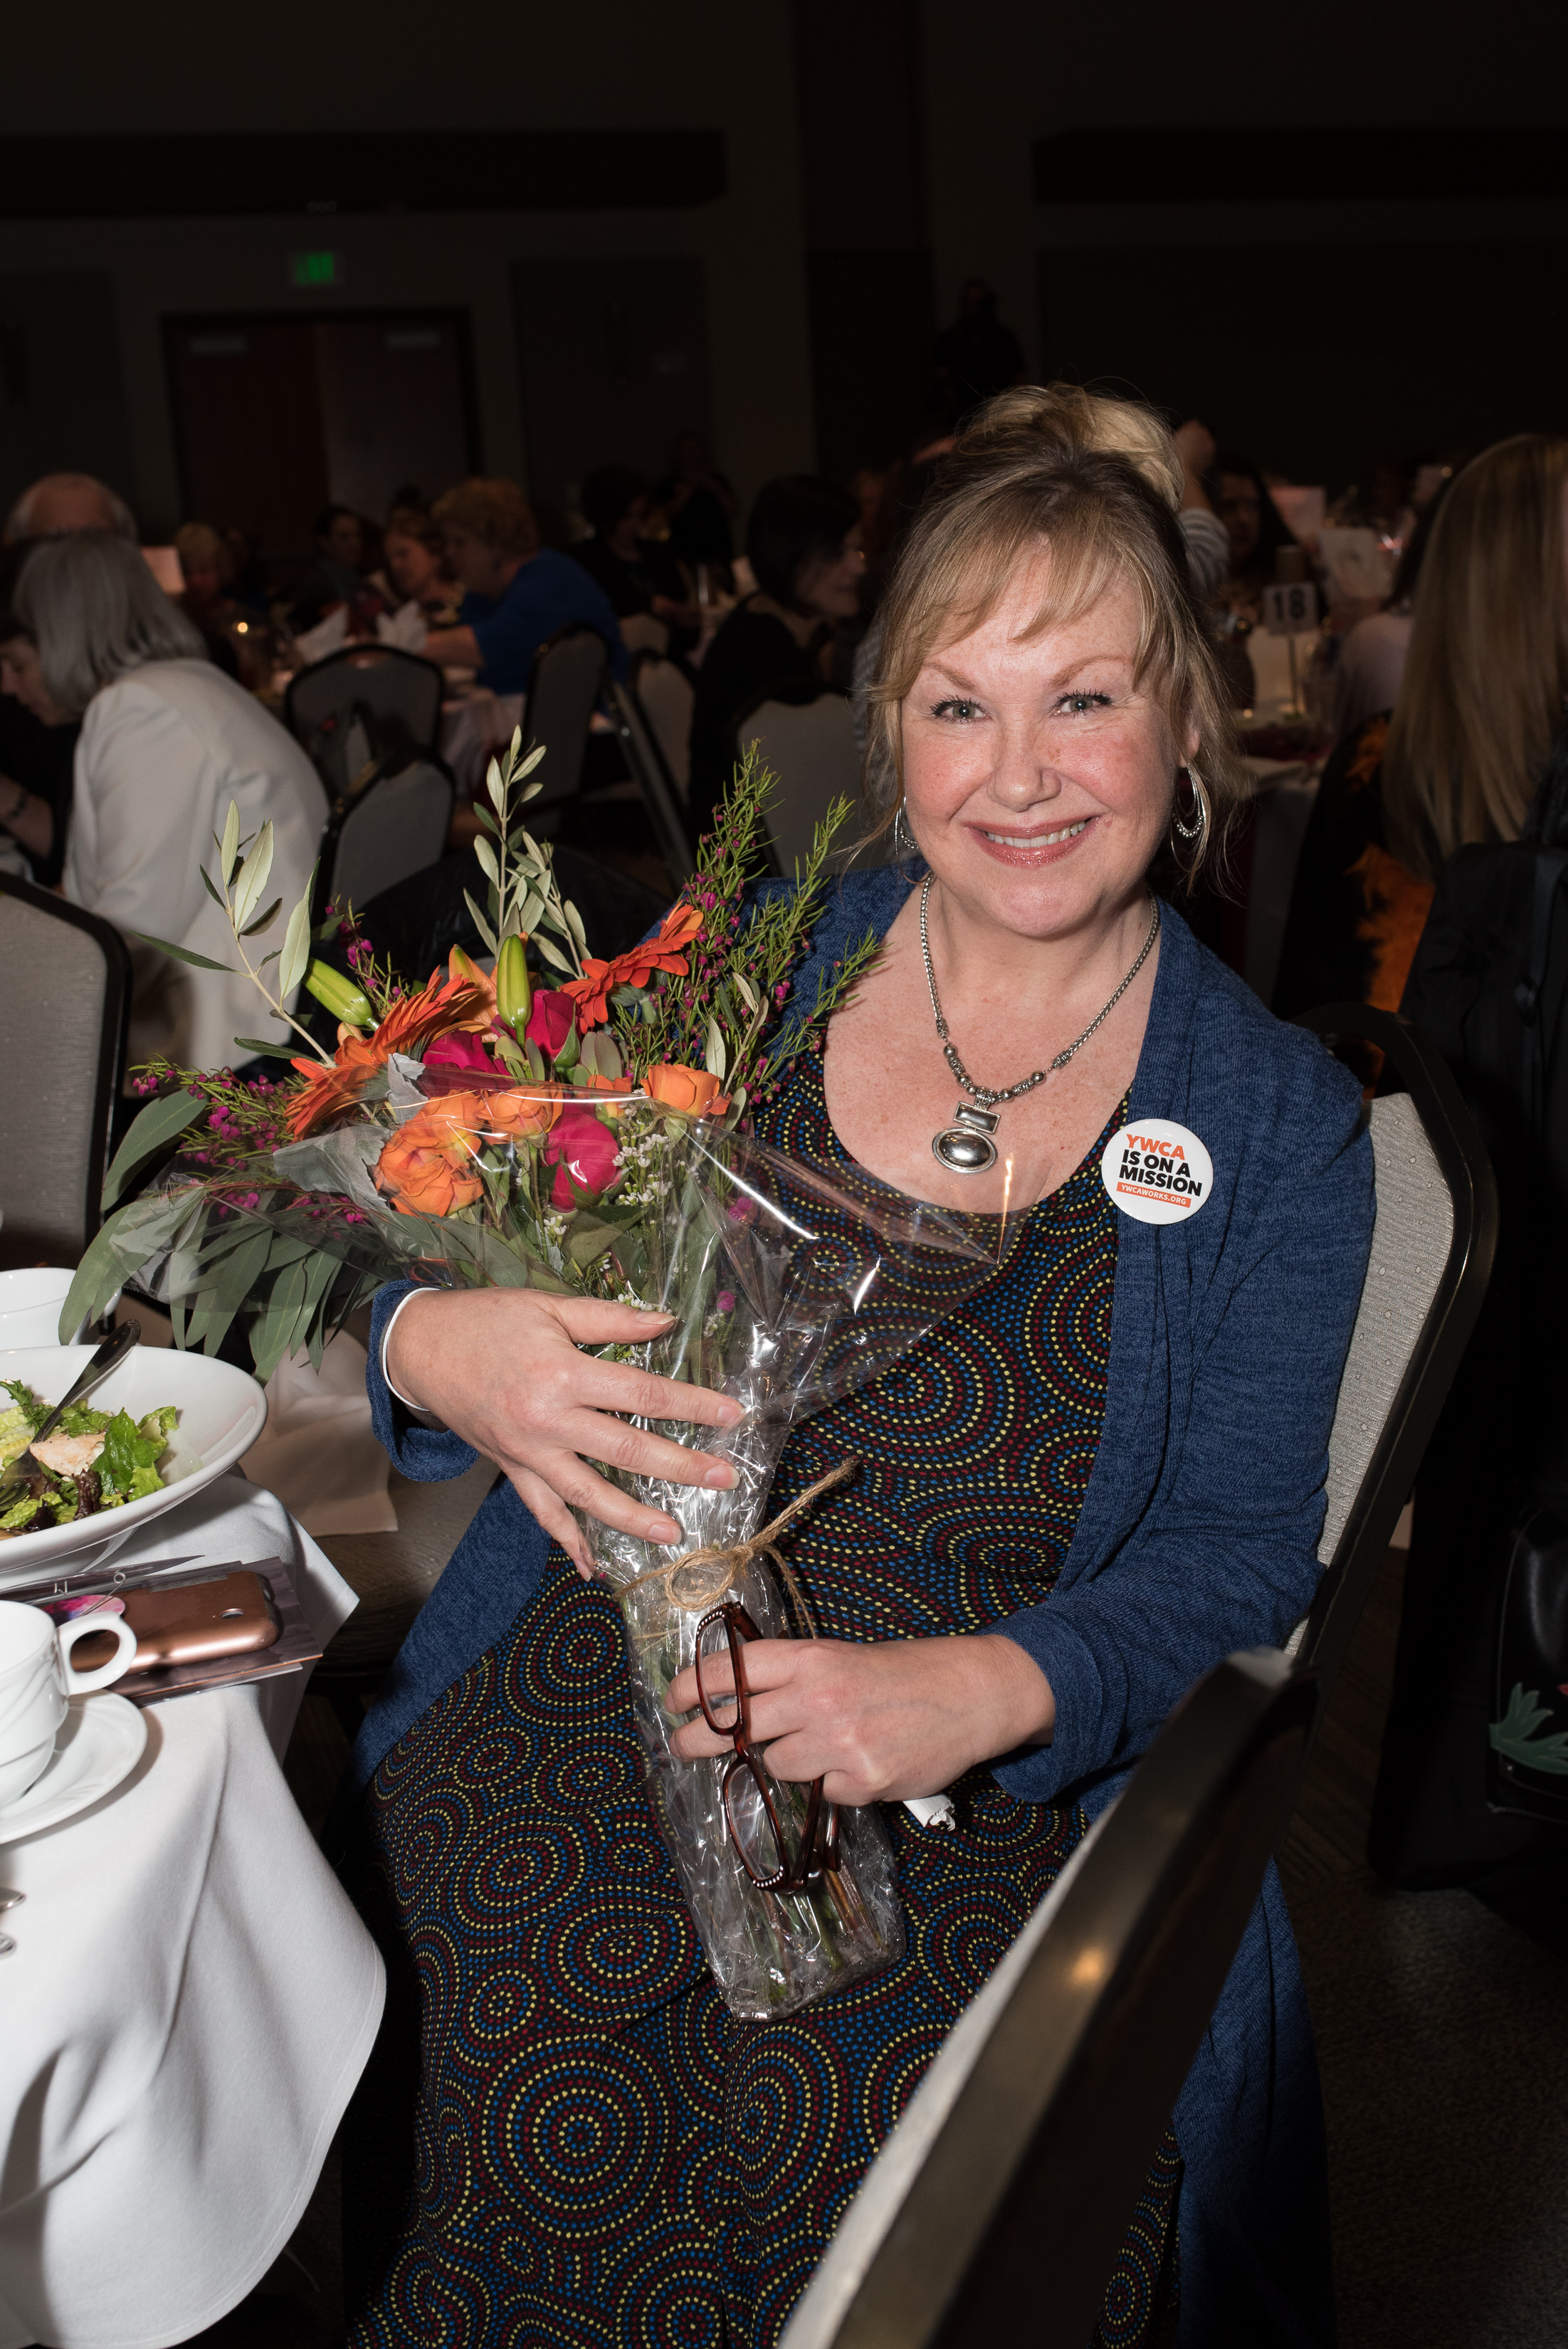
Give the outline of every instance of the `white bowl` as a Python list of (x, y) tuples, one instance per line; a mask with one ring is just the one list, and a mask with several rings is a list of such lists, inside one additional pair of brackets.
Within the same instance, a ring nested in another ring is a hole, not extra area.
[(0, 1351), (24, 1347), (56, 1347), (59, 1315), (75, 1277), (67, 1268), (36, 1267), (0, 1271)]
[[(85, 1400), (93, 1407), (111, 1412), (123, 1407), (138, 1421), (155, 1407), (173, 1403), (181, 1413), (161, 1471), (170, 1481), (161, 1491), (89, 1517), (0, 1540), (0, 1588), (43, 1565), (124, 1537), (210, 1485), (250, 1449), (265, 1423), (267, 1408), (263, 1392), (252, 1376), (229, 1364), (190, 1350), (139, 1346)], [(54, 1347), (0, 1351), (0, 1380), (21, 1380), (50, 1403), (63, 1396), (84, 1366), (82, 1349)]]

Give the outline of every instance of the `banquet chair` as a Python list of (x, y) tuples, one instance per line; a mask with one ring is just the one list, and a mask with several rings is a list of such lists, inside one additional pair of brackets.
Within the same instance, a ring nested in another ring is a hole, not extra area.
[(814, 831), (834, 802), (843, 797), (859, 808), (861, 759), (854, 738), (851, 708), (847, 698), (826, 688), (809, 699), (797, 702), (770, 695), (742, 713), (736, 729), (740, 748), (755, 743), (761, 761), (777, 777), (779, 788), (764, 814), (776, 872), (788, 876), (810, 851)]
[(1313, 1606), (1287, 1645), (1301, 1665), (1315, 1671), (1328, 1697), (1481, 1308), (1498, 1243), (1498, 1200), (1494, 1174), (1456, 1081), (1429, 1037), (1392, 1013), (1348, 1002), (1307, 1012), (1296, 1022), (1320, 1035), (1331, 1049), (1370, 1044), (1382, 1055), (1382, 1069), (1368, 1114), (1374, 1154), (1377, 1210), (1370, 1257), (1330, 1434), (1326, 1514), (1317, 1556), (1325, 1570)]
[[(1255, 1902), (1266, 1864), (1289, 1821), (1320, 1696), (1315, 1681), (1269, 1649), (1232, 1655), (1196, 1683), (1162, 1727), (1119, 1798), (1097, 1824), (985, 1984), (959, 2018), (847, 2209), (783, 2335), (779, 2349), (988, 2349), (1022, 2338), (1039, 2349), (1085, 2349), (1132, 2211)], [(1041, 2213), (1049, 2210), (1048, 2261), (1043, 2270)]]
[(661, 750), (665, 764), (683, 806), (688, 795), (691, 729), (696, 696), (689, 676), (676, 660), (634, 656), (632, 665), (632, 680), (642, 709)]
[(669, 629), (667, 624), (649, 611), (621, 616), (619, 622), (621, 636), (629, 655), (645, 652), (661, 657), (667, 654), (669, 644)]
[(608, 689), (612, 719), (628, 769), (637, 786), (653, 831), (657, 849), (672, 885), (677, 891), (695, 868), (677, 793), (661, 750), (634, 689), (612, 681)]
[(299, 672), (291, 681), (284, 695), (284, 721), (312, 759), (334, 799), (348, 790), (371, 756), (393, 758), (408, 748), (432, 749), (436, 742), (445, 684), (440, 667), (421, 657), (387, 646), (353, 644)]
[(531, 833), (550, 837), (566, 804), (575, 798), (581, 789), (589, 730), (608, 678), (608, 653), (603, 638), (585, 624), (572, 624), (557, 632), (536, 652), (530, 676), (521, 720), (522, 741), (529, 750), (543, 743), (547, 755), (533, 777), (543, 788), (529, 803), (525, 819)]
[(0, 1153), (0, 1268), (45, 1263), (74, 1267), (99, 1226), (101, 1193), (109, 1153), (110, 1125), (125, 1065), (131, 967), (125, 941), (115, 926), (28, 882), (0, 873), (0, 1079), (7, 1095), (10, 1146)]
[(323, 920), (328, 903), (363, 906), (384, 892), (432, 865), (443, 855), (456, 792), (450, 771), (432, 751), (409, 749), (397, 761), (375, 761), (358, 791), (346, 791), (335, 802), (322, 843), (313, 920)]

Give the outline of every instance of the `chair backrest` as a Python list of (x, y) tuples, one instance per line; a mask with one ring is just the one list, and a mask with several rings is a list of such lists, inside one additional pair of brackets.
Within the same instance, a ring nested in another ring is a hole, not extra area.
[(74, 1266), (98, 1228), (112, 1111), (124, 1071), (130, 990), (130, 960), (125, 942), (114, 926), (26, 881), (0, 873), (0, 1082), (6, 1095), (8, 1144), (0, 1154), (0, 1268), (46, 1262)]
[(1372, 1043), (1383, 1055), (1381, 1087), (1368, 1112), (1375, 1160), (1377, 1210), (1370, 1258), (1330, 1436), (1326, 1516), (1318, 1554), (1326, 1571), (1313, 1606), (1292, 1645), (1329, 1692), (1480, 1309), (1495, 1254), (1498, 1225), (1496, 1179), (1456, 1082), (1430, 1039), (1391, 1013), (1345, 1003), (1306, 1013), (1298, 1023), (1322, 1035), (1332, 1049), (1341, 1039)]
[(861, 801), (861, 756), (855, 741), (851, 707), (845, 696), (825, 691), (803, 705), (772, 698), (762, 702), (741, 720), (738, 733), (742, 747), (755, 740), (763, 763), (778, 778), (779, 788), (765, 816), (778, 872), (788, 877), (810, 853), (814, 832), (835, 800), (848, 799), (858, 812)]
[(644, 651), (661, 657), (668, 652), (670, 629), (665, 622), (650, 612), (621, 616), (619, 622), (621, 636), (630, 656)]
[(683, 806), (687, 799), (689, 784), (690, 739), (696, 695), (687, 672), (675, 660), (645, 656), (632, 662), (633, 681), (645, 716), (658, 742), (666, 767)]
[(524, 746), (531, 749), (543, 743), (548, 752), (536, 775), (542, 790), (528, 805), (530, 828), (536, 828), (541, 816), (557, 811), (577, 795), (581, 784), (587, 741), (593, 713), (603, 694), (608, 676), (608, 652), (603, 639), (593, 628), (578, 623), (562, 629), (537, 651), (531, 672), (521, 723)]
[(680, 802), (661, 750), (634, 689), (612, 681), (608, 691), (612, 716), (632, 777), (636, 782), (672, 886), (677, 890), (695, 869)]
[[(1256, 1899), (1265, 1864), (1288, 1822), (1318, 1701), (1316, 1683), (1266, 1650), (1231, 1657), (1200, 1681), (1161, 1729), (1119, 1800), (1100, 1821), (949, 2035), (850, 2206), (782, 2337), (781, 2349), (986, 2349), (1019, 2338), (1041, 2349), (1084, 2349), (1144, 2179)], [(1049, 2261), (1042, 2267), (1042, 2213), (1048, 2214)]]
[(399, 767), (380, 770), (356, 795), (336, 803), (323, 844), (318, 878), (316, 917), (320, 919), (329, 900), (361, 908), (384, 891), (436, 864), (444, 854), (456, 792), (449, 770), (432, 752), (409, 753)]
[(284, 720), (316, 764), (334, 799), (348, 790), (371, 756), (395, 757), (408, 748), (432, 749), (439, 726), (444, 678), (438, 665), (394, 647), (355, 644), (299, 672), (291, 681), (284, 697)]

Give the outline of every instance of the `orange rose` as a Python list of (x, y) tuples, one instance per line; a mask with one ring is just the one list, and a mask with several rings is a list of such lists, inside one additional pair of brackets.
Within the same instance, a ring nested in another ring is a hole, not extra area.
[(555, 1126), (561, 1114), (561, 1098), (564, 1088), (558, 1086), (541, 1087), (525, 1092), (519, 1090), (497, 1092), (484, 1097), (480, 1123), (492, 1132), (522, 1141), (548, 1132)]
[(612, 1079), (593, 1071), (573, 1071), (573, 1082), (575, 1089), (615, 1095), (618, 1099), (603, 1102), (596, 1112), (614, 1121), (621, 1117), (638, 1091), (636, 1080), (626, 1077)]
[(649, 1096), (663, 1105), (691, 1115), (721, 1114), (728, 1108), (728, 1097), (719, 1091), (720, 1081), (709, 1072), (696, 1071), (683, 1064), (660, 1064), (645, 1071), (643, 1085)]
[(428, 1103), (387, 1140), (375, 1168), (375, 1181), (400, 1212), (444, 1216), (471, 1203), (482, 1194), (482, 1182), (474, 1163), (474, 1133), (486, 1123), (487, 1105), (480, 1095), (459, 1093)]

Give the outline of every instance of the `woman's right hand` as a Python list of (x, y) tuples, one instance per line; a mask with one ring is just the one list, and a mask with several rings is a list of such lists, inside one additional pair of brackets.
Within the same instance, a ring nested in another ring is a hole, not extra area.
[(717, 1457), (626, 1424), (624, 1414), (727, 1428), (745, 1415), (739, 1403), (713, 1391), (583, 1353), (580, 1347), (645, 1342), (665, 1332), (674, 1317), (607, 1302), (527, 1289), (485, 1288), (417, 1294), (398, 1315), (385, 1358), (386, 1373), (401, 1396), (435, 1414), (475, 1450), (497, 1462), (533, 1516), (586, 1577), (588, 1556), (570, 1508), (577, 1506), (608, 1526), (662, 1546), (678, 1542), (681, 1530), (672, 1518), (634, 1500), (587, 1466), (587, 1460), (684, 1485), (719, 1489), (733, 1485), (734, 1471)]

